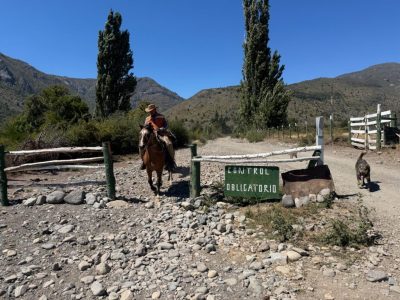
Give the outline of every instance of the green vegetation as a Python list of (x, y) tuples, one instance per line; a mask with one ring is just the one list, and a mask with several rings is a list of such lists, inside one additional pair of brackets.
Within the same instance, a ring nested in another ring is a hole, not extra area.
[[(357, 247), (370, 245), (374, 244), (379, 235), (370, 234), (373, 227), (369, 214), (370, 212), (359, 199), (357, 205), (349, 204), (347, 208), (344, 204), (323, 204), (312, 203), (305, 207), (289, 209), (284, 207), (279, 203), (268, 203), (245, 208), (245, 214), (251, 220), (251, 224), (256, 227), (261, 227), (269, 238), (276, 238), (282, 241), (289, 240), (296, 243), (305, 244), (311, 241), (326, 245), (347, 246)], [(312, 226), (314, 231), (305, 230), (305, 228), (315, 223), (318, 227)], [(328, 205), (333, 209), (326, 209)]]
[(269, 0), (243, 0), (245, 23), (246, 39), (243, 46), (244, 50), (243, 79), (241, 86), (242, 92), (242, 98), (240, 104), (241, 127), (244, 129), (250, 128), (265, 129), (269, 127), (273, 127), (287, 123), (287, 109), (290, 98), (290, 94), (284, 85), (282, 77), (284, 66), (280, 66), (280, 56), (276, 50), (271, 56), (271, 50), (268, 46), (269, 38)]
[[(144, 110), (148, 103), (144, 102), (139, 104), (138, 108), (127, 112), (117, 112), (105, 119), (92, 119), (85, 104), (79, 97), (71, 95), (67, 89), (61, 86), (54, 86), (45, 89), (37, 95), (31, 96), (27, 101), (23, 112), (7, 121), (0, 129), (0, 144), (5, 145), (8, 150), (26, 148), (34, 149), (65, 146), (99, 146), (104, 141), (110, 141), (113, 153), (122, 154), (137, 152), (138, 144), (139, 125), (144, 121), (146, 114)], [(181, 122), (170, 122), (170, 128), (177, 137), (176, 146), (181, 147), (189, 143), (189, 133)]]
[(103, 118), (107, 117), (118, 111), (129, 111), (130, 107), (130, 98), (134, 91), (137, 83), (136, 79), (130, 71), (133, 67), (133, 61), (132, 52), (130, 48), (129, 33), (127, 30), (121, 32), (122, 17), (118, 12), (114, 13), (111, 9), (104, 30), (99, 32), (98, 45), (99, 51), (97, 61), (98, 72), (96, 90), (96, 116)]

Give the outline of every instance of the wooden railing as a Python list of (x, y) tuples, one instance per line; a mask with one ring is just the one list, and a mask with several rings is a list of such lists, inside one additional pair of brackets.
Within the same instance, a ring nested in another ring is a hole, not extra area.
[[(69, 147), (45, 149), (33, 150), (5, 151), (4, 146), (0, 145), (0, 196), (1, 204), (4, 206), (9, 205), (7, 193), (7, 173), (18, 172), (29, 170), (39, 170), (82, 169), (105, 169), (106, 182), (107, 188), (107, 194), (110, 199), (115, 199), (115, 179), (113, 169), (113, 163), (110, 143), (106, 142), (100, 147)], [(103, 156), (88, 158), (69, 159), (61, 160), (54, 160), (22, 164), (18, 166), (6, 167), (5, 164), (5, 156), (30, 156), (46, 154), (63, 153), (88, 153), (90, 152), (102, 152)], [(82, 163), (90, 163), (97, 162), (100, 161), (104, 161), (104, 165), (82, 165)]]

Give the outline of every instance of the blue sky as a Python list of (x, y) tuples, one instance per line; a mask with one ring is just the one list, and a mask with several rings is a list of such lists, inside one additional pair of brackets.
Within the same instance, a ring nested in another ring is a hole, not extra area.
[[(131, 37), (131, 46), (134, 56), (134, 74), (139, 77), (148, 76), (186, 99), (203, 89), (221, 87), (239, 84), (242, 77), (241, 71), (243, 60), (244, 23), (241, 0), (100, 0), (0, 0), (1, 15), (0, 22), (0, 53), (25, 61), (45, 73), (80, 78), (95, 78), (97, 73), (96, 64), (98, 31), (103, 29), (110, 8), (121, 13), (123, 18), (122, 28), (129, 30)], [(331, 77), (362, 69), (375, 64), (400, 61), (400, 0), (270, 0), (270, 47), (279, 51), (282, 57), (281, 61), (285, 66), (284, 79), (287, 84), (320, 77)]]

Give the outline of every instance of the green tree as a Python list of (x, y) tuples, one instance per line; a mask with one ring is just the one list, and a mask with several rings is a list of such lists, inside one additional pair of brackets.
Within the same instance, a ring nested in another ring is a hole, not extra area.
[(51, 86), (41, 91), (40, 94), (29, 97), (25, 103), (22, 120), (24, 120), (25, 130), (34, 131), (40, 128), (43, 124), (52, 125), (59, 127), (64, 127), (70, 124), (73, 124), (82, 119), (88, 119), (89, 115), (89, 109), (85, 102), (83, 102), (79, 96), (71, 95), (68, 89), (62, 86)]
[(98, 72), (96, 90), (96, 116), (102, 118), (107, 117), (117, 111), (128, 111), (130, 108), (130, 98), (134, 91), (136, 86), (136, 79), (130, 71), (133, 67), (133, 56), (130, 48), (129, 33), (127, 30), (123, 31), (120, 30), (122, 19), (121, 15), (117, 12), (115, 13), (111, 10), (108, 16), (104, 31), (99, 31), (98, 44), (99, 53), (98, 51), (97, 66)]
[(262, 129), (272, 126), (278, 126), (287, 122), (287, 107), (290, 100), (290, 94), (285, 88), (282, 77), (284, 66), (280, 66), (280, 56), (276, 50), (271, 56), (271, 51), (268, 46), (269, 38), (269, 0), (243, 0), (245, 23), (246, 38), (243, 47), (244, 48), (243, 79), (241, 85), (242, 96), (240, 106), (240, 124), (243, 128), (254, 127)]

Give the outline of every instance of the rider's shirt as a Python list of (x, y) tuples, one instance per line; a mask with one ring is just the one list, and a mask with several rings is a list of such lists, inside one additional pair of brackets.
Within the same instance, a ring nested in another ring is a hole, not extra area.
[(156, 113), (153, 115), (151, 115), (147, 117), (146, 116), (145, 125), (150, 124), (154, 125), (158, 128), (154, 128), (154, 129), (163, 128), (167, 128), (167, 122), (165, 118), (162, 114)]

